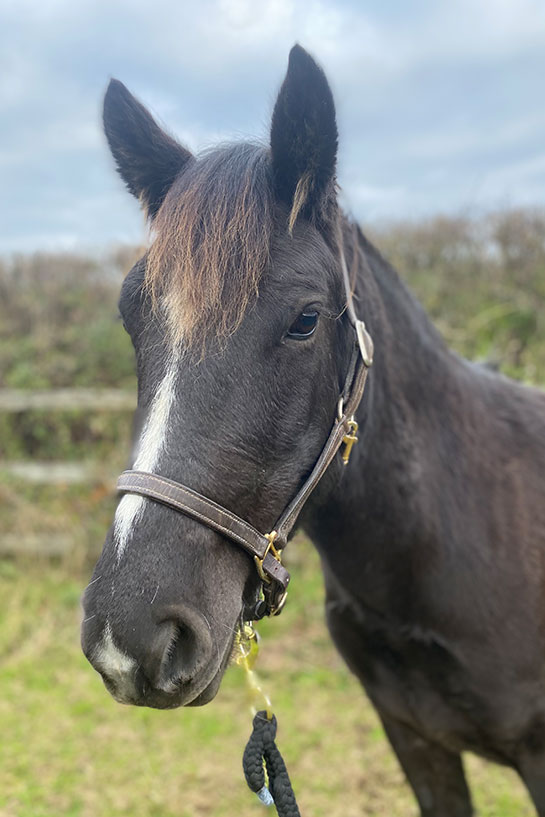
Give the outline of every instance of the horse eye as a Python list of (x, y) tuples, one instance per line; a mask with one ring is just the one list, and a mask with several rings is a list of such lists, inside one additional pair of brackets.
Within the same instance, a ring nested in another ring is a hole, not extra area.
[(314, 310), (306, 310), (301, 313), (288, 330), (288, 337), (299, 339), (304, 339), (310, 337), (314, 332), (316, 328), (318, 320), (318, 312)]

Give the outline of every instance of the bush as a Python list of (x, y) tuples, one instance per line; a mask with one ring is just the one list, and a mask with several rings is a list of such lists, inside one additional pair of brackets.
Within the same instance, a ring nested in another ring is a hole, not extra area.
[(373, 231), (373, 240), (413, 289), (450, 345), (469, 358), (486, 358), (498, 363), (506, 374), (531, 382), (543, 383), (545, 368), (545, 212), (534, 210), (510, 210), (487, 215), (477, 219), (462, 217), (440, 217), (424, 222), (392, 225)]
[(118, 252), (102, 260), (67, 254), (36, 254), (29, 256), (17, 256), (0, 264), (0, 387), (21, 388), (49, 388), (77, 386), (91, 386), (132, 387), (134, 375), (133, 358), (129, 339), (117, 319), (117, 299), (122, 278), (135, 254), (134, 250)]
[[(531, 382), (544, 383), (545, 361), (545, 211), (515, 210), (490, 214), (474, 220), (464, 217), (438, 217), (424, 222), (397, 224), (370, 231), (372, 240), (408, 282), (450, 344), (467, 357), (493, 360), (508, 374)], [(132, 346), (117, 317), (117, 301), (122, 278), (142, 250), (124, 247), (100, 259), (69, 254), (37, 254), (0, 261), (0, 387), (15, 388), (106, 387), (135, 388)], [(129, 418), (121, 415), (90, 416), (82, 412), (37, 413), (0, 416), (0, 452), (4, 457), (65, 458), (111, 450), (121, 439), (126, 446)]]

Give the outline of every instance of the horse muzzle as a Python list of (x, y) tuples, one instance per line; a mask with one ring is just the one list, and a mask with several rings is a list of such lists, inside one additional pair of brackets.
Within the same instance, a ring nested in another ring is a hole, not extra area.
[(97, 625), (95, 616), (85, 617), (82, 627), (82, 648), (90, 663), (100, 674), (109, 693), (120, 703), (164, 709), (187, 705), (206, 704), (216, 693), (231, 652), (230, 643), (224, 651), (222, 660), (220, 650), (214, 643), (210, 628), (204, 616), (190, 606), (183, 604), (172, 604), (158, 609), (145, 637), (139, 642), (132, 636), (143, 628), (124, 623), (120, 628), (107, 621)]

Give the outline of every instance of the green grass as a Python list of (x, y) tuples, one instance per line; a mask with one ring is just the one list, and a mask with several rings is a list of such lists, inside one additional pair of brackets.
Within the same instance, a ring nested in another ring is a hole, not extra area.
[[(201, 817), (229, 815), (248, 817), (266, 813), (244, 784), (240, 758), (252, 724), (241, 669), (229, 668), (216, 701), (203, 708), (164, 712), (120, 706), (110, 698), (97, 674), (88, 665), (79, 648), (80, 595), (86, 579), (58, 564), (0, 562), (0, 592), (3, 602), (0, 632), (0, 724), (2, 738), (0, 752), (0, 814), (4, 817)], [(414, 802), (374, 713), (355, 679), (349, 674), (334, 651), (323, 624), (322, 588), (317, 557), (305, 541), (289, 546), (293, 583), (288, 605), (280, 618), (261, 623), (262, 649), (257, 668), (274, 704), (279, 722), (279, 743), (288, 764), (303, 815), (315, 817), (405, 817), (416, 814)], [(525, 817), (534, 813), (515, 774), (471, 757), (467, 764), (479, 814), (488, 817)]]

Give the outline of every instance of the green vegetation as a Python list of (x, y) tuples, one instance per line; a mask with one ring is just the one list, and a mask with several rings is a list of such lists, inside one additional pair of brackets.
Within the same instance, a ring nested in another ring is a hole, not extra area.
[[(243, 782), (240, 759), (251, 725), (241, 670), (229, 669), (218, 698), (204, 709), (159, 712), (123, 707), (112, 701), (79, 649), (79, 598), (113, 514), (110, 477), (122, 468), (129, 448), (130, 420), (126, 413), (38, 412), (0, 415), (0, 531), (15, 538), (34, 533), (77, 537), (77, 547), (56, 560), (24, 556), (0, 560), (0, 817), (198, 817), (259, 814), (262, 808)], [(318, 558), (306, 541), (297, 541), (287, 551), (294, 584), (283, 616), (260, 627), (264, 643), (258, 669), (273, 699), (280, 723), (279, 742), (290, 768), (303, 815), (315, 817), (400, 817), (416, 813), (414, 803), (369, 703), (334, 651), (323, 624), (321, 579)], [(472, 221), (460, 217), (375, 231), (374, 240), (416, 292), (447, 339), (463, 355), (497, 361), (504, 372), (533, 383), (545, 383), (545, 213), (508, 212)], [(39, 255), (0, 262), (0, 388), (116, 387), (134, 389), (132, 350), (117, 315), (116, 303), (122, 275), (135, 255), (128, 249), (99, 260), (65, 255)], [(519, 780), (509, 771), (469, 756), (466, 761), (480, 817), (523, 817), (534, 814)], [(31, 485), (2, 472), (1, 459), (58, 460), (89, 459), (99, 463), (97, 476), (90, 485)]]
[[(217, 699), (204, 708), (163, 712), (119, 706), (109, 696), (98, 676), (87, 663), (79, 648), (79, 597), (85, 581), (81, 572), (42, 564), (7, 563), (0, 569), (0, 593), (5, 605), (0, 632), (0, 721), (3, 741), (0, 750), (0, 814), (4, 817), (190, 817), (259, 816), (263, 808), (245, 786), (241, 765), (242, 752), (252, 726), (241, 671), (236, 666), (229, 669)], [(302, 814), (316, 817), (405, 817), (417, 812), (376, 717), (357, 684), (336, 656), (323, 624), (322, 590), (317, 556), (306, 542), (290, 545), (289, 565), (294, 574), (290, 599), (281, 617), (259, 626), (263, 638), (258, 670), (274, 704), (279, 722), (278, 741), (292, 775)], [(488, 817), (530, 817), (533, 812), (515, 773), (470, 757), (467, 764), (480, 815)]]
[(0, 263), (0, 386), (12, 388), (44, 388), (86, 386), (103, 386), (132, 387), (133, 363), (129, 342), (117, 320), (117, 299), (123, 274), (137, 255), (135, 250), (123, 250), (103, 258), (89, 258), (65, 254), (36, 254), (32, 256), (18, 256)]
[(536, 384), (545, 383), (545, 211), (511, 210), (488, 215), (475, 220), (465, 217), (442, 217), (416, 224), (402, 224), (375, 231), (372, 238), (383, 253), (398, 270), (416, 294), (450, 345), (467, 358), (487, 360), (499, 366), (505, 374)]

